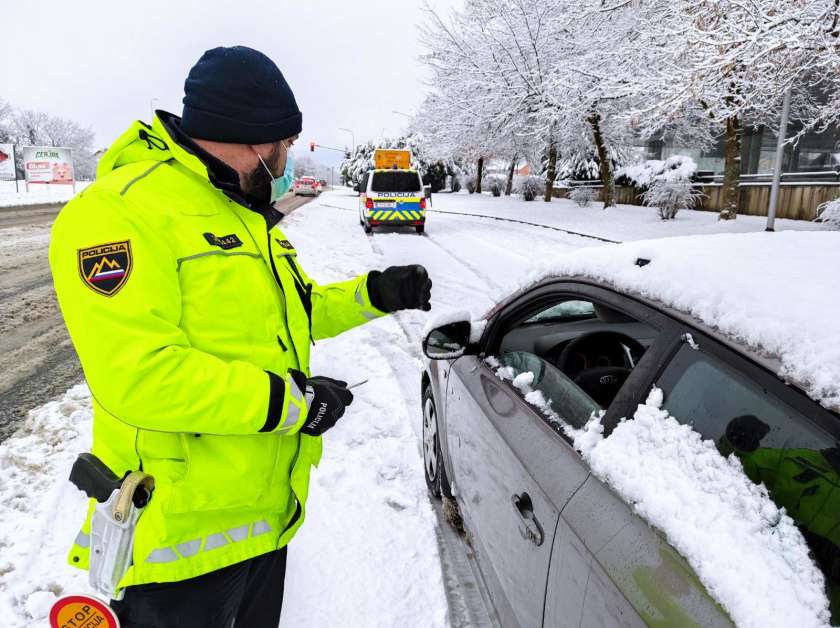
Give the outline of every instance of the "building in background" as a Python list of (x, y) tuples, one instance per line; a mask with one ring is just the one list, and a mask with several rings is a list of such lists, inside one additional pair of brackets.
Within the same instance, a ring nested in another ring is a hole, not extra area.
[[(840, 129), (833, 127), (823, 133), (806, 133), (796, 145), (786, 145), (782, 170), (786, 180), (840, 181)], [(743, 129), (742, 142), (742, 174), (754, 181), (771, 177), (775, 164), (777, 135), (767, 126), (748, 126)], [(673, 155), (686, 155), (692, 157), (698, 165), (699, 171), (709, 174), (722, 176), (724, 163), (724, 141), (722, 136), (711, 150), (703, 150), (675, 144), (669, 139), (646, 142), (643, 158), (664, 160)], [(792, 137), (802, 129), (801, 125), (790, 123), (787, 136)]]

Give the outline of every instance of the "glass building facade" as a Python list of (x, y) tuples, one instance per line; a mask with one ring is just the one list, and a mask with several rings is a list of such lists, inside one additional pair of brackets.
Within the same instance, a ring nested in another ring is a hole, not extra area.
[[(819, 180), (833, 179), (840, 180), (840, 129), (834, 127), (823, 133), (806, 133), (795, 146), (787, 145), (784, 152), (783, 173), (798, 174), (798, 178), (810, 175)], [(774, 169), (777, 138), (771, 129), (763, 126), (754, 127), (748, 126), (743, 129), (742, 140), (742, 174), (771, 177)], [(715, 175), (722, 175), (724, 166), (724, 139), (722, 135), (711, 150), (703, 150), (674, 144), (667, 140), (650, 141), (645, 146), (645, 159), (664, 159), (677, 154), (690, 156), (697, 162), (699, 171)], [(793, 136), (802, 128), (793, 123), (789, 125), (788, 135)]]

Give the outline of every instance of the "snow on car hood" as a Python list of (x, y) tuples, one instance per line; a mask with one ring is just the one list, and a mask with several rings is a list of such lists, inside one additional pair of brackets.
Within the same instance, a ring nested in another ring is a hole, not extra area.
[[(836, 411), (840, 410), (840, 232), (778, 232), (676, 237), (583, 249), (553, 260), (529, 276), (519, 287), (525, 288), (548, 278), (585, 277), (681, 311), (733, 340), (778, 360), (781, 365), (779, 376), (800, 386), (811, 398)], [(651, 261), (643, 266), (636, 265), (639, 258)]]

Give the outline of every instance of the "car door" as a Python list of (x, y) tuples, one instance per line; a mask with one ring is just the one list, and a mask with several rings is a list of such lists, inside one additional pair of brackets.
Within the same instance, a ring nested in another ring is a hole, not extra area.
[(477, 553), (480, 566), (503, 626), (542, 626), (546, 582), (553, 540), (560, 509), (587, 477), (588, 472), (576, 452), (479, 357), (466, 355), (455, 362), (450, 373), (447, 390), (446, 415), (452, 481), (456, 495)]

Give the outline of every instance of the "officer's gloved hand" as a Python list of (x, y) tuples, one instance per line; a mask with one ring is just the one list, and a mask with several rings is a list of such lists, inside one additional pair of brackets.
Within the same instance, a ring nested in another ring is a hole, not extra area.
[(293, 376), (301, 389), (305, 391), (305, 396), (308, 406), (308, 417), (299, 432), (312, 436), (319, 436), (332, 427), (343, 415), (347, 406), (353, 402), (353, 394), (348, 390), (346, 382), (321, 376), (311, 377), (306, 379), (302, 372), (293, 372)]
[(367, 281), (368, 292), (372, 305), (381, 311), (389, 313), (405, 309), (419, 309), (427, 311), (431, 309), (430, 301), (432, 282), (425, 268), (420, 265), (409, 265), (407, 266), (392, 266), (381, 272), (377, 271), (371, 271), (368, 276)]

